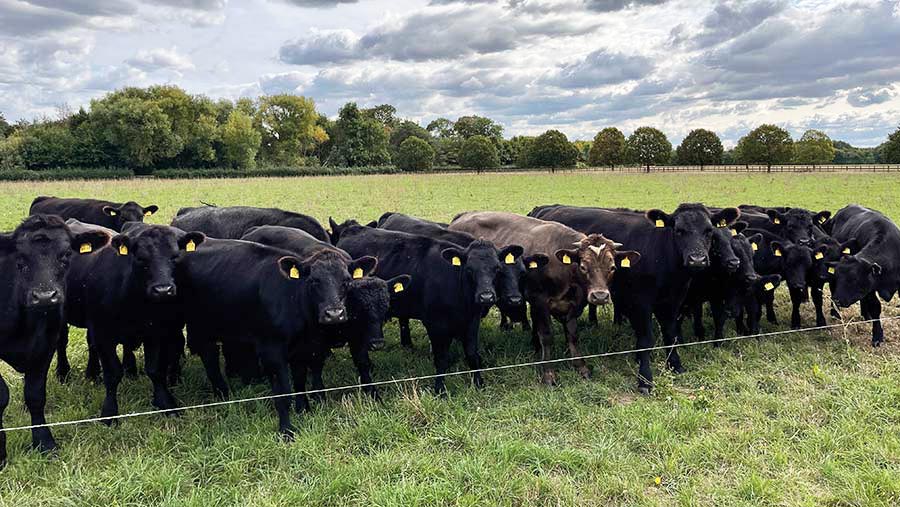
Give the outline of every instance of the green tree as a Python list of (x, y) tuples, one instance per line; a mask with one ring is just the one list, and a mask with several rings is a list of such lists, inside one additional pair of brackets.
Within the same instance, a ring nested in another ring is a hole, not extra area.
[(399, 121), (396, 117), (396, 113), (397, 111), (395, 107), (389, 104), (382, 104), (374, 107), (362, 110), (363, 114), (369, 116), (379, 122), (387, 129), (393, 129)]
[(671, 144), (663, 132), (653, 127), (638, 127), (628, 138), (626, 142), (626, 148), (629, 159), (646, 167), (646, 171), (649, 172), (651, 164), (666, 164), (670, 159), (672, 148)]
[(445, 118), (437, 118), (429, 123), (426, 127), (426, 129), (434, 138), (449, 138), (455, 135), (453, 122)]
[(592, 141), (577, 140), (572, 142), (572, 144), (576, 149), (578, 153), (578, 157), (577, 162), (581, 164), (588, 164), (590, 153), (592, 146)]
[(876, 148), (858, 148), (853, 146), (846, 142), (837, 140), (832, 143), (836, 152), (832, 163), (839, 164), (872, 164), (876, 163)]
[(0, 171), (5, 171), (25, 169), (25, 161), (23, 157), (21, 148), (22, 138), (18, 133), (14, 133), (6, 137), (0, 137)]
[(502, 139), (503, 127), (492, 120), (488, 118), (474, 115), (470, 116), (464, 116), (457, 119), (453, 124), (453, 130), (456, 135), (463, 139), (467, 139), (474, 136), (483, 136), (489, 138), (498, 147)]
[(90, 122), (100, 133), (100, 147), (109, 157), (110, 163), (132, 168), (141, 173), (148, 173), (161, 162), (175, 157), (183, 148), (182, 140), (172, 132), (172, 122), (159, 105), (145, 98), (125, 93), (113, 93), (91, 103)]
[(431, 141), (431, 137), (427, 130), (422, 127), (415, 121), (405, 120), (398, 123), (395, 128), (391, 130), (389, 142), (391, 147), (391, 158), (396, 162), (400, 147), (405, 140), (411, 137), (415, 137), (427, 141)]
[(220, 137), (221, 141), (221, 149), (220, 160), (223, 165), (240, 169), (254, 168), (256, 164), (256, 157), (261, 144), (262, 136), (253, 126), (253, 119), (246, 112), (236, 109), (231, 111), (226, 121), (221, 127)]
[(313, 100), (301, 96), (282, 94), (261, 97), (254, 120), (254, 126), (263, 135), (260, 151), (260, 160), (269, 165), (292, 166), (304, 165), (308, 154), (329, 137), (319, 123)]
[(879, 147), (880, 151), (880, 156), (882, 159), (882, 163), (896, 164), (900, 162), (900, 126), (899, 128), (889, 135), (888, 140), (883, 145)]
[(529, 160), (530, 149), (535, 137), (527, 136), (515, 136), (507, 141), (507, 144), (510, 158), (513, 164), (520, 168), (532, 167), (532, 165)]
[(500, 165), (499, 155), (496, 146), (487, 136), (475, 135), (463, 141), (459, 154), (459, 163), (462, 168), (467, 169), (474, 169), (480, 172), (481, 170), (498, 168)]
[(557, 168), (574, 167), (577, 163), (578, 151), (568, 140), (565, 134), (557, 130), (548, 130), (534, 139), (529, 148), (528, 163), (531, 167), (545, 167), (554, 170)]
[(767, 172), (771, 172), (771, 166), (775, 164), (784, 164), (790, 162), (793, 155), (793, 142), (790, 135), (786, 130), (771, 124), (763, 124), (740, 139), (736, 148), (739, 160), (744, 164), (757, 163), (763, 163), (767, 165)]
[(612, 170), (616, 165), (624, 162), (626, 153), (626, 140), (624, 134), (618, 129), (614, 127), (607, 127), (600, 131), (594, 138), (589, 156), (588, 161), (591, 166), (609, 166)]
[(30, 169), (36, 170), (62, 167), (71, 165), (71, 161), (75, 145), (75, 140), (65, 122), (39, 121), (20, 129), (19, 134), (21, 138), (20, 150), (26, 166)]
[(1, 112), (0, 115), (0, 139), (7, 137), (11, 131), (12, 127), (5, 118)]
[(699, 165), (702, 172), (704, 166), (709, 165), (721, 164), (724, 151), (723, 146), (719, 137), (716, 133), (705, 129), (695, 129), (689, 133), (678, 147), (676, 151), (676, 160), (678, 164), (687, 165)]
[(428, 141), (416, 136), (409, 136), (400, 144), (395, 162), (398, 168), (404, 171), (425, 171), (430, 170), (433, 166), (435, 156), (435, 152)]
[(389, 143), (388, 134), (381, 122), (373, 117), (362, 112), (355, 103), (351, 102), (342, 107), (335, 123), (335, 130), (334, 149), (338, 158), (345, 164), (352, 167), (359, 166), (375, 166), (390, 163)]
[(799, 164), (818, 165), (830, 163), (834, 160), (835, 154), (835, 149), (831, 140), (824, 132), (810, 129), (806, 131), (802, 136), (800, 140), (794, 143), (794, 162)]

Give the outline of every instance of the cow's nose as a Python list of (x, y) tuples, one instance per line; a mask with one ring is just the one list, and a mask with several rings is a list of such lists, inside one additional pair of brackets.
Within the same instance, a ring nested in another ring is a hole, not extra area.
[(591, 304), (596, 305), (602, 305), (608, 303), (610, 299), (610, 294), (608, 290), (600, 290), (591, 292), (588, 296), (588, 300)]
[(325, 310), (323, 322), (327, 323), (341, 323), (347, 321), (347, 315), (346, 310), (342, 307), (337, 308), (332, 308)]
[(691, 254), (688, 258), (688, 266), (694, 268), (704, 268), (708, 266), (709, 261), (707, 255), (703, 254)]
[(803, 246), (810, 246), (811, 244), (811, 240), (808, 238), (798, 239), (798, 243)]
[(486, 291), (478, 294), (478, 301), (483, 304), (493, 304), (497, 298), (494, 293), (490, 291)]
[(744, 279), (746, 283), (751, 284), (755, 282), (759, 279), (758, 275), (754, 273), (744, 275)]
[(511, 306), (518, 306), (522, 305), (523, 301), (523, 297), (516, 295), (514, 296), (509, 296), (507, 299), (507, 304)]
[(368, 349), (371, 351), (377, 351), (381, 350), (385, 348), (385, 341), (383, 337), (379, 339), (371, 339), (368, 344)]
[(740, 260), (738, 259), (730, 259), (726, 264), (727, 269), (732, 272), (736, 271), (740, 266)]
[(170, 296), (176, 296), (176, 289), (174, 285), (168, 284), (159, 284), (161, 285), (156, 285), (151, 288), (153, 295), (163, 297)]
[(31, 304), (36, 305), (54, 305), (59, 303), (61, 299), (59, 291), (50, 289), (45, 291), (37, 290), (31, 292)]

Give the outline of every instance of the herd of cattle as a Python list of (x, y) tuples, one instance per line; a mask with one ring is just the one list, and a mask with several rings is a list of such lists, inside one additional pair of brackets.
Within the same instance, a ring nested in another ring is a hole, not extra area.
[[(493, 305), (499, 309), (503, 329), (518, 323), (530, 331), (538, 360), (552, 360), (552, 320), (560, 321), (575, 368), (585, 379), (592, 373), (578, 349), (577, 320), (587, 306), (594, 322), (598, 305), (613, 304), (616, 323), (629, 322), (637, 338), (638, 388), (646, 394), (651, 386), (652, 317), (656, 317), (666, 347), (681, 340), (681, 320), (691, 316), (696, 337), (703, 338), (702, 308), (708, 301), (714, 321), (715, 339), (722, 339), (726, 319), (734, 319), (738, 333), (757, 334), (763, 308), (774, 323), (774, 289), (784, 281), (793, 304), (791, 327), (802, 326), (799, 308), (811, 296), (818, 325), (826, 325), (822, 289), (827, 282), (835, 305), (843, 308), (859, 301), (864, 319), (879, 319), (882, 299), (889, 300), (900, 285), (900, 229), (881, 213), (854, 204), (835, 212), (753, 206), (718, 208), (684, 203), (672, 212), (553, 205), (537, 207), (527, 216), (503, 212), (465, 212), (445, 224), (389, 212), (369, 224), (330, 221), (330, 232), (311, 216), (276, 209), (204, 206), (179, 210), (170, 227), (143, 223), (158, 207), (38, 196), (21, 226), (0, 238), (0, 358), (24, 375), (24, 398), (33, 425), (45, 424), (46, 382), (53, 354), (57, 354), (57, 377), (64, 382), (70, 369), (66, 353), (69, 325), (86, 329), (89, 353), (85, 375), (106, 385), (101, 418), (118, 415), (117, 388), (124, 373), (137, 373), (134, 350), (143, 345), (145, 370), (153, 385), (152, 404), (162, 410), (178, 407), (169, 388), (178, 380), (185, 347), (200, 358), (216, 396), (228, 396), (229, 387), (220, 368), (220, 349), (227, 374), (249, 382), (268, 377), (274, 395), (303, 391), (323, 388), (323, 363), (335, 347), (349, 346), (361, 383), (372, 382), (369, 352), (384, 346), (383, 325), (391, 317), (399, 319), (402, 345), (412, 347), (408, 320), (420, 320), (428, 333), (436, 371), (435, 390), (443, 394), (451, 340), (460, 339), (469, 369), (480, 369), (479, 326)], [(291, 436), (290, 401), (299, 412), (310, 408), (306, 395), (274, 398), (281, 434)], [(32, 430), (32, 445), (43, 452), (57, 447), (48, 427)], [(667, 365), (677, 372), (683, 371), (677, 348), (667, 349)], [(9, 402), (9, 389), (0, 376), (0, 419)], [(554, 367), (547, 363), (539, 369), (543, 383), (556, 383)], [(881, 322), (873, 321), (872, 346), (883, 343)], [(6, 433), (0, 431), (0, 466), (6, 461)], [(485, 382), (477, 371), (472, 382), (479, 387)]]

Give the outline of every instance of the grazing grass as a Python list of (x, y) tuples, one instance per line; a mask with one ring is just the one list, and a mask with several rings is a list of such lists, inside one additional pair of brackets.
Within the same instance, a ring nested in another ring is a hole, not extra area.
[[(867, 327), (732, 342), (719, 348), (703, 345), (682, 350), (687, 373), (677, 377), (664, 371), (662, 354), (656, 354), (657, 387), (649, 398), (634, 394), (634, 361), (624, 356), (592, 361), (595, 379), (583, 382), (572, 369), (562, 367), (560, 387), (538, 386), (536, 370), (527, 368), (489, 374), (485, 391), (472, 390), (464, 376), (449, 380), (450, 399), (436, 399), (425, 384), (384, 388), (382, 404), (353, 393), (332, 396), (297, 424), (300, 433), (292, 444), (279, 441), (271, 404), (260, 402), (186, 412), (180, 419), (152, 416), (125, 420), (115, 429), (93, 424), (55, 429), (61, 450), (50, 458), (28, 450), (30, 436), (26, 431), (9, 434), (10, 464), (0, 475), (0, 505), (183, 505), (187, 506), (362, 505), (572, 505), (633, 506), (703, 505), (894, 506), (900, 502), (900, 328), (894, 321), (886, 323), (887, 345), (871, 350)], [(0, 183), (0, 230), (13, 229), (36, 195), (83, 196), (157, 204), (163, 210), (151, 221), (166, 224), (180, 206), (205, 202), (283, 207), (319, 217), (373, 219), (389, 209), (445, 221), (464, 209), (496, 209), (527, 213), (535, 204), (558, 203), (672, 209), (680, 202), (785, 204), (831, 210), (856, 201), (900, 219), (897, 175), (633, 175), (577, 173), (551, 176), (540, 174), (325, 177), (301, 179)], [(48, 417), (52, 422), (98, 415), (103, 388), (87, 383), (81, 375), (86, 359), (83, 332), (71, 334), (72, 380), (66, 385), (49, 380)], [(415, 351), (402, 350), (394, 323), (387, 325), (388, 349), (374, 354), (376, 380), (433, 373), (423, 328), (413, 326)], [(486, 365), (510, 364), (532, 359), (528, 335), (501, 331), (493, 314), (486, 319), (481, 343)], [(581, 323), (584, 353), (633, 348), (630, 329), (613, 326), (608, 312), (596, 328)], [(199, 360), (189, 358), (184, 383), (174, 390), (182, 405), (212, 400)], [(150, 409), (149, 381), (144, 376), (122, 382), (119, 405), (124, 413)], [(2, 364), (13, 398), (6, 414), (6, 426), (27, 424), (19, 374)], [(350, 384), (356, 380), (348, 353), (341, 351), (327, 364), (327, 386)], [(235, 398), (267, 393), (266, 386), (242, 387), (234, 381)], [(785, 295), (780, 296), (779, 317), (783, 323), (789, 318)], [(885, 305), (886, 315), (898, 315), (895, 301)], [(859, 318), (856, 306), (844, 312), (846, 319)], [(463, 368), (460, 348), (455, 348), (456, 367)], [(783, 329), (764, 322), (764, 331)], [(813, 323), (808, 307), (804, 323)]]

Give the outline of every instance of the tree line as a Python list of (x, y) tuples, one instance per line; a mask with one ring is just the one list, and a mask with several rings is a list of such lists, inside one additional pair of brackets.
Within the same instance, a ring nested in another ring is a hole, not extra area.
[(822, 130), (808, 130), (796, 142), (785, 129), (769, 124), (759, 126), (741, 138), (735, 147), (726, 151), (717, 133), (704, 129), (693, 129), (675, 149), (662, 131), (652, 127), (639, 127), (627, 137), (616, 127), (603, 128), (591, 141), (570, 141), (560, 130), (549, 130), (538, 136), (503, 137), (503, 126), (489, 118), (473, 115), (455, 119), (439, 118), (423, 126), (414, 121), (398, 117), (396, 109), (388, 103), (364, 109), (347, 102), (333, 119), (317, 112), (311, 98), (287, 94), (215, 101), (203, 95), (191, 95), (177, 86), (119, 89), (91, 102), (87, 109), (61, 112), (58, 118), (19, 122), (11, 126), (0, 114), (0, 170), (75, 168), (128, 168), (145, 175), (161, 168), (193, 169), (226, 168), (236, 169), (302, 167), (372, 167), (393, 165), (404, 171), (427, 171), (436, 166), (482, 170), (508, 166), (557, 168), (635, 164), (643, 166), (674, 164), (700, 166), (727, 164), (765, 164), (900, 163), (900, 127), (878, 148), (856, 148), (842, 141), (832, 141)]

